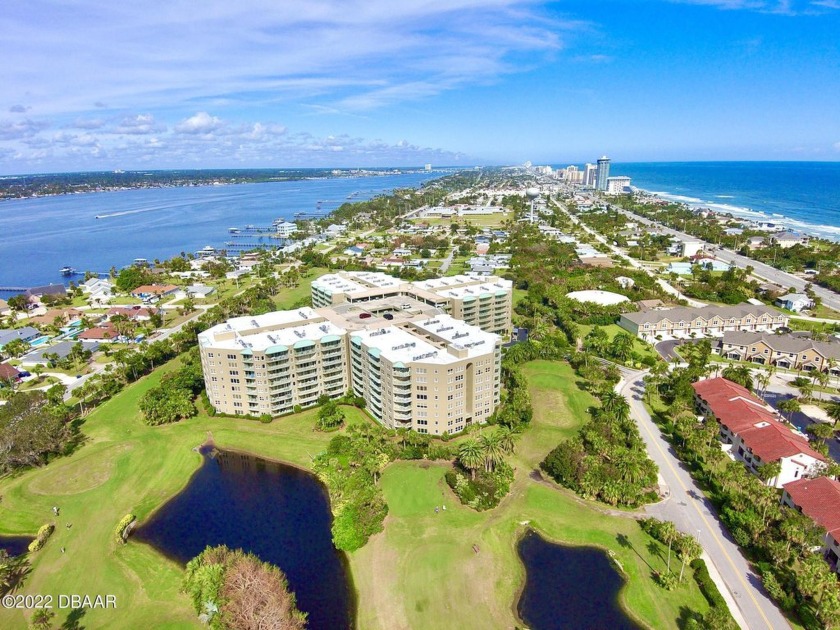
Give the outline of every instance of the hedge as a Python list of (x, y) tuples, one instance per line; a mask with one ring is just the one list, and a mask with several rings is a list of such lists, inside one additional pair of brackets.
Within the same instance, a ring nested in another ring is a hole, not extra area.
[(28, 548), (29, 552), (35, 552), (41, 549), (54, 531), (54, 524), (44, 524), (38, 531), (35, 539), (29, 544)]
[(135, 522), (136, 518), (134, 514), (129, 513), (120, 520), (115, 530), (116, 541), (121, 544), (125, 544), (128, 534), (126, 530)]

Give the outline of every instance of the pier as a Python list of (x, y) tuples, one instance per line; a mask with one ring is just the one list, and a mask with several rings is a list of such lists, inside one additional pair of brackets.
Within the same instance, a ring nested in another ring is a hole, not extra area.
[(20, 292), (22, 293), (27, 291), (31, 287), (18, 287), (4, 286), (0, 286), (0, 291), (7, 292)]

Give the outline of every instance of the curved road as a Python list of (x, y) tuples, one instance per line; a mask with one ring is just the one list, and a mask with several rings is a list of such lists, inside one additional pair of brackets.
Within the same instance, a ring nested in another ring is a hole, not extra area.
[(674, 522), (678, 529), (697, 538), (704, 550), (710, 573), (727, 601), (734, 617), (741, 627), (751, 630), (776, 630), (790, 628), (788, 622), (763, 589), (760, 578), (751, 568), (719, 520), (712, 504), (703, 494), (652, 420), (642, 401), (645, 372), (624, 371), (626, 381), (618, 386), (619, 392), (626, 398), (647, 447), (648, 455), (658, 466), (662, 480), (670, 492), (664, 501), (647, 507), (645, 511), (655, 517)]

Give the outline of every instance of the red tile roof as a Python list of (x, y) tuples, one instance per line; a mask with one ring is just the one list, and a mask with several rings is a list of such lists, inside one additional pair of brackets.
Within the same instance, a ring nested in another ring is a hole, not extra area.
[(784, 485), (784, 489), (789, 494), (795, 505), (801, 509), (802, 513), (827, 530), (835, 540), (840, 541), (840, 482), (826, 477), (819, 477), (814, 479), (801, 479)]
[(778, 415), (762, 401), (742, 386), (723, 378), (715, 378), (696, 382), (692, 385), (698, 397), (706, 403), (721, 425), (725, 426), (731, 432), (740, 436), (746, 446), (764, 462), (776, 461), (783, 457), (791, 457), (801, 453), (825, 462), (825, 457), (810, 447), (807, 439), (795, 433), (779, 419)]
[(112, 323), (108, 322), (104, 326), (100, 326), (88, 329), (78, 335), (77, 339), (82, 340), (93, 340), (114, 339), (120, 335)]
[(0, 379), (6, 381), (12, 379), (17, 379), (20, 373), (15, 367), (7, 363), (0, 363)]

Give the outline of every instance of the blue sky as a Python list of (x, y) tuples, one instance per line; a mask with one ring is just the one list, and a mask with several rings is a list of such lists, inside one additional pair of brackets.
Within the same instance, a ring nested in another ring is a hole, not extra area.
[(155, 0), (140, 3), (32, 0), (7, 4), (0, 17), (0, 174), (98, 169), (479, 164), (584, 162), (607, 152), (616, 161), (723, 160), (839, 160), (840, 149), (840, 0), (618, 0), (537, 2), (525, 0), (310, 0), (306, 2)]

